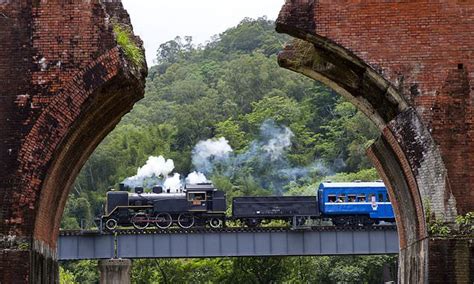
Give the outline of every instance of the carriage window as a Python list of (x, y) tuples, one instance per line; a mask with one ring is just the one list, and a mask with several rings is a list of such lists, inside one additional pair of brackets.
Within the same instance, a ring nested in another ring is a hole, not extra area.
[(337, 198), (337, 202), (340, 203), (345, 202), (345, 194), (339, 194)]
[(378, 201), (380, 202), (384, 202), (384, 198), (383, 193), (379, 193), (378, 196)]
[(357, 196), (357, 202), (366, 202), (366, 198), (365, 194), (361, 194)]
[(188, 193), (188, 201), (204, 201), (206, 200), (206, 196), (205, 192), (190, 192), (192, 193)]
[(356, 195), (348, 195), (348, 202), (356, 202)]
[(386, 194), (386, 202), (390, 202), (389, 196), (390, 195)]
[(374, 201), (375, 202), (376, 201), (375, 194), (372, 193), (368, 195), (368, 201), (370, 202)]
[(328, 195), (328, 202), (336, 202), (336, 196), (334, 195)]

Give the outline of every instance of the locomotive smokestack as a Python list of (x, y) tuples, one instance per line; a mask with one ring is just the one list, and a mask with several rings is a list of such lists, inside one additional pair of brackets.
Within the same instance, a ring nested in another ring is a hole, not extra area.
[(120, 183), (119, 186), (119, 191), (127, 191), (127, 190), (124, 183)]

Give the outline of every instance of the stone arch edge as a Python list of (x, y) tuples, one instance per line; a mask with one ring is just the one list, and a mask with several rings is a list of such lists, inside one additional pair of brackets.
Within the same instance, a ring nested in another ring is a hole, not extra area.
[[(400, 250), (401, 263), (408, 264), (399, 267), (400, 277), (410, 277), (404, 280), (407, 284), (411, 281), (428, 282), (428, 233), (425, 212), (425, 208), (431, 208), (433, 215), (452, 222), (456, 216), (455, 201), (450, 190), (447, 172), (438, 147), (416, 112), (390, 82), (350, 51), (327, 39), (303, 30), (292, 29), (277, 22), (277, 31), (287, 33), (297, 38), (288, 44), (278, 57), (280, 66), (304, 75), (327, 85), (350, 101), (373, 121), (382, 134), (378, 141), (368, 150), (368, 154), (387, 185), (393, 201), (399, 199), (399, 203), (394, 204), (400, 236)], [(401, 183), (394, 184), (390, 181), (396, 176), (402, 181), (402, 190), (398, 193), (396, 189)], [(387, 158), (391, 159), (398, 169), (394, 172), (386, 162)], [(372, 91), (379, 99), (366, 95)], [(386, 109), (389, 111), (385, 114), (380, 113)], [(377, 143), (384, 146), (377, 149)], [(402, 199), (403, 195), (409, 199)]]

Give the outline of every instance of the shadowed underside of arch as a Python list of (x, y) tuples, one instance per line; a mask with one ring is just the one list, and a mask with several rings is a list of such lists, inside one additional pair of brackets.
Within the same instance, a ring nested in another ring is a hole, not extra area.
[[(286, 33), (300, 39), (292, 40), (279, 55), (278, 59), (281, 66), (322, 82), (350, 101), (373, 121), (380, 131), (380, 138), (368, 149), (368, 154), (388, 188), (396, 216), (401, 251), (399, 272), (401, 276), (406, 278), (401, 280), (406, 283), (422, 283), (427, 281), (428, 257), (428, 238), (424, 209), (432, 203), (431, 199), (446, 198), (443, 193), (447, 183), (447, 175), (439, 151), (427, 129), (423, 125), (415, 110), (409, 106), (400, 93), (380, 74), (349, 51), (327, 39), (306, 31), (288, 26), (280, 18), (277, 22), (277, 31)], [(452, 212), (446, 218), (451, 220), (456, 216), (455, 206), (450, 210), (433, 208), (438, 216), (445, 216), (446, 212)]]

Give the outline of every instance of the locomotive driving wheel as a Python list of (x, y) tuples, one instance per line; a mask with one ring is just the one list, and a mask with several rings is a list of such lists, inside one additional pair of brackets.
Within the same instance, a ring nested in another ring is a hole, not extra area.
[(182, 228), (186, 229), (191, 228), (194, 224), (195, 220), (193, 215), (189, 213), (183, 213), (178, 216), (178, 225)]
[(211, 218), (209, 222), (209, 224), (212, 228), (217, 229), (215, 228), (220, 228), (222, 225), (223, 224), (222, 219), (218, 218)]
[(252, 228), (254, 228), (260, 226), (261, 222), (261, 219), (251, 218), (247, 219), (245, 219), (244, 223), (245, 223), (247, 227)]
[(159, 213), (155, 218), (155, 223), (157, 227), (161, 229), (165, 229), (169, 228), (172, 224), (172, 218), (170, 214), (168, 213)]
[(142, 230), (147, 228), (149, 224), (149, 222), (147, 214), (143, 213), (137, 213), (132, 217), (131, 221), (133, 226), (137, 229)]

